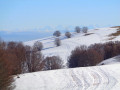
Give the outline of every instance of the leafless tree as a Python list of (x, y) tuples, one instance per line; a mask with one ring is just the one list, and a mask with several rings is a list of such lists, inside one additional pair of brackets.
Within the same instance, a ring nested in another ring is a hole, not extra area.
[(12, 79), (14, 78), (9, 76), (13, 73), (10, 72), (12, 72), (10, 66), (12, 65), (8, 64), (10, 63), (6, 61), (8, 60), (7, 57), (8, 59), (7, 54), (5, 48), (6, 47), (6, 43), (3, 42), (5, 41), (0, 40), (0, 90), (10, 90), (14, 88), (11, 86), (10, 86), (13, 81), (15, 81)]
[(55, 31), (53, 34), (53, 36), (59, 37), (61, 34), (61, 32), (59, 31)]
[(98, 50), (93, 49), (95, 48), (88, 48), (85, 46), (81, 46), (79, 47), (78, 47), (74, 50), (72, 52), (68, 60), (69, 64), (70, 69), (71, 68), (76, 67), (80, 67), (93, 66), (101, 62), (104, 58), (103, 57), (103, 53), (102, 55), (100, 51), (99, 53)]
[(43, 44), (41, 42), (37, 41), (34, 43), (34, 49), (35, 47), (37, 51), (41, 51), (43, 47)]
[(83, 33), (87, 33), (88, 31), (88, 27), (83, 27), (82, 29)]
[(72, 51), (70, 56), (68, 60), (69, 66), (70, 68), (79, 67), (84, 67), (89, 65), (89, 62), (87, 57), (86, 56), (86, 51), (87, 47), (85, 46), (79, 46), (81, 47), (77, 47)]
[(81, 32), (81, 28), (78, 26), (75, 27), (75, 32), (80, 33)]
[(61, 44), (61, 40), (59, 38), (55, 38), (55, 41), (54, 42), (56, 46), (60, 46)]
[(16, 48), (17, 43), (12, 41), (10, 42), (8, 42), (7, 47), (9, 49), (14, 50), (15, 46)]
[(34, 47), (34, 45), (32, 49), (28, 46), (26, 46), (26, 51), (27, 49), (26, 54), (26, 64), (28, 69), (28, 73), (29, 72), (41, 71), (42, 70), (44, 65), (43, 56), (41, 52), (39, 51), (33, 50), (37, 48)]
[(71, 38), (71, 33), (70, 32), (66, 32), (65, 35), (67, 38)]
[(53, 56), (51, 57), (46, 57), (45, 60), (45, 70), (50, 70), (57, 69), (61, 69), (63, 67), (63, 63), (61, 59), (59, 59), (61, 58), (57, 56)]

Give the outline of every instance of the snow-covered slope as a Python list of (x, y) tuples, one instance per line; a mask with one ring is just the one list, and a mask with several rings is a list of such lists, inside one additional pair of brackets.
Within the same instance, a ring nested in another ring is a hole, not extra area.
[(104, 65), (113, 64), (120, 63), (120, 55), (114, 57), (113, 58), (107, 59), (99, 63), (98, 65)]
[(54, 41), (55, 37), (51, 36), (51, 37), (41, 39), (30, 41), (24, 43), (25, 45), (29, 45), (31, 46), (33, 45), (35, 41), (41, 41), (43, 43), (44, 47), (44, 49), (42, 51), (43, 55), (46, 56), (60, 56), (64, 62), (65, 64), (67, 61), (67, 59), (69, 55), (70, 55), (72, 50), (77, 46), (83, 45), (87, 45), (88, 46), (95, 43), (102, 43), (110, 41), (109, 39), (114, 38), (111, 40), (115, 41), (116, 40), (120, 40), (120, 36), (114, 37), (110, 36), (112, 37), (108, 36), (112, 33), (113, 33), (117, 32), (117, 28), (100, 28), (98, 29), (89, 30), (88, 32), (89, 33), (85, 35), (84, 33), (79, 33), (81, 34), (76, 33), (72, 33), (72, 38), (68, 38), (70, 39), (66, 38), (63, 34), (60, 38), (62, 43), (61, 46), (57, 47), (54, 45)]
[[(120, 64), (118, 61), (120, 57), (120, 56), (116, 56), (118, 57), (111, 58), (104, 61), (97, 65), (100, 65), (104, 63), (106, 65), (90, 67), (84, 67), (68, 69), (64, 69), (45, 71), (31, 73), (23, 74), (17, 76), (15, 76), (15, 82), (13, 83), (16, 87), (15, 86), (15, 90), (120, 90)], [(72, 33), (72, 38), (68, 39), (63, 35), (60, 38), (62, 42), (62, 45), (58, 47), (57, 48), (54, 44), (54, 41), (55, 37), (50, 37), (36, 40), (30, 41), (23, 43), (26, 45), (33, 45), (35, 41), (40, 41), (43, 43), (44, 47), (44, 48), (42, 51), (42, 53), (46, 56), (51, 56), (55, 55), (59, 56), (63, 59), (65, 63), (67, 62), (67, 58), (70, 54), (70, 53), (76, 46), (85, 45), (89, 46), (90, 45), (96, 43), (103, 43), (107, 42), (111, 40), (113, 41), (120, 40), (120, 36), (112, 37), (114, 36), (108, 36), (111, 34), (117, 32), (117, 28), (101, 28), (99, 29), (89, 30), (88, 34), (85, 35), (84, 33), (80, 34)]]
[(120, 64), (114, 64), (112, 65), (95, 66), (93, 67), (83, 67), (71, 69), (63, 69), (47, 71), (36, 72), (34, 73), (23, 74), (19, 75), (20, 78), (15, 77), (15, 81), (14, 84), (16, 85), (15, 90), (120, 90)]

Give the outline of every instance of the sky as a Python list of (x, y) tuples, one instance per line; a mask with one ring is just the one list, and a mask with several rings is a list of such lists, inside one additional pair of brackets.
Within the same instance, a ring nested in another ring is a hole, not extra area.
[[(0, 35), (3, 39), (8, 40), (14, 40), (27, 41), (32, 39), (36, 39), (48, 36), (48, 35), (52, 35), (52, 32), (56, 30), (54, 29), (69, 29), (69, 27), (78, 26), (95, 26), (93, 25), (100, 26), (111, 26), (120, 25), (120, 0), (0, 0)], [(21, 37), (22, 35), (22, 39)]]

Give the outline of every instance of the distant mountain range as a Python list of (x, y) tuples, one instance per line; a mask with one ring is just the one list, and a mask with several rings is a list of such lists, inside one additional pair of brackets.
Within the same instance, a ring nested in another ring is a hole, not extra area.
[[(49, 26), (45, 26), (45, 27), (30, 29), (22, 30), (16, 29), (18, 30), (0, 30), (0, 37), (4, 39), (6, 41), (25, 41), (34, 40), (34, 39), (47, 37), (52, 35), (54, 31), (58, 30), (62, 32), (63, 33), (67, 31), (73, 32), (75, 28), (76, 27), (71, 25), (69, 26), (65, 26), (59, 25), (55, 27)], [(88, 25), (87, 27), (90, 29), (92, 29), (104, 27), (110, 27), (114, 25)], [(80, 27), (86, 26), (84, 25), (80, 25)]]

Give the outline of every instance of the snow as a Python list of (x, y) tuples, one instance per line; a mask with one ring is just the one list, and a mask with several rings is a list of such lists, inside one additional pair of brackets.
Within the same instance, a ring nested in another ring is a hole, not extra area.
[(14, 82), (16, 86), (14, 90), (119, 90), (120, 88), (120, 64), (114, 64), (110, 65), (97, 66), (91, 67), (84, 67), (68, 69), (63, 69), (47, 71), (44, 71), (32, 73), (23, 74), (19, 75), (20, 78), (15, 77), (15, 82)]
[[(48, 71), (43, 71), (31, 73), (21, 74), (21, 75), (17, 75), (14, 77), (15, 81), (13, 84), (17, 87), (14, 88), (14, 90), (120, 90), (120, 64), (119, 60), (120, 56), (116, 56), (116, 57), (111, 58), (104, 61), (100, 63), (96, 66), (90, 67), (83, 67), (67, 69), (52, 70)], [(108, 36), (112, 33), (115, 33), (117, 30), (117, 28), (98, 28), (100, 29), (89, 30), (88, 34), (89, 33), (93, 33), (89, 35), (84, 36), (86, 35), (83, 33), (79, 34), (75, 33), (72, 33), (72, 38), (67, 39), (63, 34), (60, 38), (62, 42), (62, 45), (58, 47), (57, 48), (54, 44), (54, 39), (56, 38), (52, 36), (47, 38), (39, 39), (31, 41), (26, 42), (23, 44), (32, 46), (33, 45), (35, 41), (40, 41), (43, 43), (44, 47), (42, 51), (43, 55), (46, 56), (51, 56), (55, 55), (56, 56), (60, 56), (64, 62), (65, 64), (67, 61), (67, 59), (71, 52), (76, 46), (85, 45), (89, 46), (89, 45), (97, 43), (104, 43), (109, 41), (110, 36)], [(112, 39), (112, 41), (120, 40), (120, 36), (115, 37), (117, 38)], [(19, 78), (17, 78), (17, 76), (21, 77)], [(98, 66), (101, 65), (103, 66)]]
[[(39, 41), (43, 43), (44, 47), (42, 51), (42, 52), (45, 57), (48, 56), (60, 56), (61, 58), (64, 62), (65, 65), (67, 62), (67, 60), (70, 55), (72, 50), (74, 50), (74, 48), (81, 45), (85, 45), (88, 46), (92, 44), (99, 43), (104, 43), (110, 41), (109, 38), (111, 37), (109, 36), (111, 33), (115, 33), (117, 30), (117, 28), (99, 28), (97, 29), (91, 29), (87, 32), (89, 33), (93, 33), (89, 35), (84, 36), (86, 35), (83, 33), (77, 34), (79, 33), (72, 33), (72, 38), (68, 38), (70, 39), (66, 38), (63, 34), (60, 38), (62, 43), (61, 46), (57, 47), (55, 46), (54, 41), (55, 37), (53, 37), (53, 36), (41, 39), (33, 40), (34, 41), (29, 41), (24, 43), (25, 45), (29, 45), (31, 46), (33, 45), (35, 41)], [(119, 36), (114, 39), (112, 41), (120, 40), (120, 37)]]
[(107, 59), (99, 63), (98, 65), (104, 65), (113, 64), (120, 63), (120, 55), (114, 57), (113, 58)]

